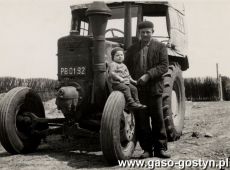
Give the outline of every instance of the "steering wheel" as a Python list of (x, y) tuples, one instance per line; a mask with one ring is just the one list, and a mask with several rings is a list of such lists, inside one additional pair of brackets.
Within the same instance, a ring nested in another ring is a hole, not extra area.
[(114, 39), (114, 37), (118, 37), (114, 35), (114, 31), (117, 32), (118, 32), (124, 35), (124, 32), (116, 28), (109, 28), (111, 29), (107, 29), (105, 32), (106, 35), (107, 32), (111, 32)]

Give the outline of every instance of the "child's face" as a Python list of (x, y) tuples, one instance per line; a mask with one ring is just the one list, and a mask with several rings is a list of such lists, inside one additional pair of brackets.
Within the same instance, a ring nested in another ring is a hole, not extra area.
[(114, 59), (113, 60), (118, 63), (122, 63), (124, 60), (124, 55), (123, 51), (117, 51), (114, 55)]

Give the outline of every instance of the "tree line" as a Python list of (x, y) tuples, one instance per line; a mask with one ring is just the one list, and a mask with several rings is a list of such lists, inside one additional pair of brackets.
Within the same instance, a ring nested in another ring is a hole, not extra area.
[[(185, 86), (185, 92), (187, 100), (194, 101), (218, 101), (219, 99), (218, 83), (216, 78), (208, 77), (203, 78), (197, 77), (199, 78), (185, 78), (184, 82)], [(229, 101), (230, 99), (230, 78), (223, 76), (222, 79), (222, 85), (223, 99)]]
[(12, 77), (0, 77), (0, 93), (5, 93), (14, 88), (20, 86), (24, 86), (32, 88), (35, 91), (40, 95), (43, 101), (46, 101), (55, 97), (56, 92), (55, 88), (57, 85), (57, 80), (50, 79), (46, 78), (32, 78), (24, 79)]
[[(55, 97), (56, 91), (55, 87), (57, 86), (58, 82), (59, 81), (51, 79), (43, 78), (34, 78), (24, 79), (12, 77), (0, 77), (0, 93), (5, 93), (14, 88), (20, 86), (26, 86), (31, 88), (37, 92), (41, 97), (43, 101), (45, 101), (51, 99)], [(203, 78), (197, 77), (199, 78), (186, 78), (184, 79), (185, 89), (185, 93), (187, 100), (194, 101), (218, 101), (219, 99), (218, 84), (217, 79), (211, 77), (207, 77)], [(230, 78), (223, 75), (222, 79), (222, 83), (223, 99), (229, 101), (230, 99)]]

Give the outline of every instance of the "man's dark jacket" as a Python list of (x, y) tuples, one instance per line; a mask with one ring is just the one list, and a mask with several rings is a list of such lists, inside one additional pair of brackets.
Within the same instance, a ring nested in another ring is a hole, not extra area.
[(133, 79), (134, 79), (138, 80), (143, 74), (147, 73), (150, 75), (150, 79), (144, 88), (152, 95), (162, 94), (163, 92), (164, 85), (163, 84), (163, 77), (162, 75), (168, 71), (168, 57), (167, 50), (166, 46), (162, 43), (154, 39), (151, 39), (148, 50), (147, 59), (147, 71), (143, 73), (143, 70), (138, 69), (140, 64), (141, 46), (141, 42), (139, 41), (131, 46), (127, 51), (126, 54), (125, 59), (125, 63), (127, 66)]

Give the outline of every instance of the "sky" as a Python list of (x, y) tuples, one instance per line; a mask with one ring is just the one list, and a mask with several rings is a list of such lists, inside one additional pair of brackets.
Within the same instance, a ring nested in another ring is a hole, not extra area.
[[(60, 37), (68, 35), (70, 30), (71, 14), (70, 5), (82, 3), (90, 1), (68, 0), (0, 0), (0, 77), (7, 76), (22, 78), (48, 78), (57, 79), (57, 41)], [(222, 75), (230, 77), (230, 31), (230, 1), (226, 0), (184, 0), (188, 31), (188, 54), (190, 67), (187, 71), (183, 72), (184, 77), (216, 77), (216, 63), (219, 63), (219, 71)]]

